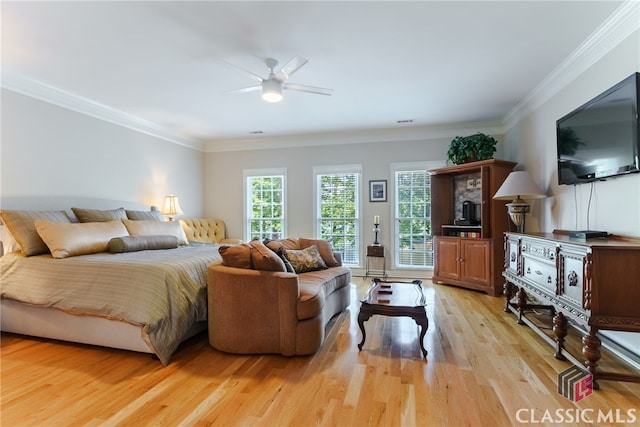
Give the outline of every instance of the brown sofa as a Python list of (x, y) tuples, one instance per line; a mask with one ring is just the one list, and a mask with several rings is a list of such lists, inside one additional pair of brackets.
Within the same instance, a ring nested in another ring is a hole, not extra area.
[[(345, 309), (350, 304), (350, 269), (342, 266), (340, 254), (329, 253), (331, 266), (325, 269), (300, 273), (280, 271), (279, 262), (271, 258), (266, 268), (263, 261), (257, 262), (255, 258), (266, 259), (252, 246), (254, 242), (243, 246), (250, 246), (251, 261), (247, 267), (245, 258), (238, 264), (238, 257), (230, 263), (223, 253), (223, 264), (212, 264), (209, 268), (208, 281), (209, 321), (209, 342), (215, 348), (228, 353), (249, 354), (276, 353), (288, 356), (313, 354), (321, 347), (325, 337), (325, 326), (331, 318)], [(322, 243), (306, 239), (287, 239), (289, 243), (294, 242), (300, 247), (310, 243)], [(325, 241), (323, 255), (327, 256), (327, 245)], [(233, 249), (240, 251), (247, 248), (237, 246)], [(242, 265), (243, 269), (229, 264)]]

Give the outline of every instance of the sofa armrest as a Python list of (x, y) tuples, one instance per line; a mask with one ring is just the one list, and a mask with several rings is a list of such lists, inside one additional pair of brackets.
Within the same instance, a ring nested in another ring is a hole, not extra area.
[(334, 257), (338, 263), (339, 266), (342, 266), (342, 256), (340, 252), (333, 252)]
[(297, 322), (297, 303), (300, 294), (297, 274), (292, 273), (264, 271), (230, 267), (219, 264), (211, 264), (208, 269), (208, 307), (209, 339), (212, 346), (217, 349), (228, 352), (245, 354), (266, 353), (280, 353), (286, 355), (295, 355), (295, 329)]

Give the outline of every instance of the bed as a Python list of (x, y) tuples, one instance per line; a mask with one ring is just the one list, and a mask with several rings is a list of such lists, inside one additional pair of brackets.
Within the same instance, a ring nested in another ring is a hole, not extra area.
[[(208, 264), (220, 261), (219, 244), (190, 242), (171, 249), (125, 251), (116, 253), (102, 252), (56, 258), (50, 253), (27, 256), (21, 251), (7, 253), (0, 257), (0, 327), (1, 331), (154, 354), (165, 365), (170, 362), (171, 356), (183, 340), (206, 328), (207, 311), (206, 294), (206, 277)], [(39, 199), (2, 200), (2, 209), (40, 210), (47, 211), (79, 206), (110, 209), (116, 206), (123, 206), (128, 209), (149, 209), (149, 207), (123, 202), (88, 199)], [(6, 237), (6, 229), (1, 234)]]

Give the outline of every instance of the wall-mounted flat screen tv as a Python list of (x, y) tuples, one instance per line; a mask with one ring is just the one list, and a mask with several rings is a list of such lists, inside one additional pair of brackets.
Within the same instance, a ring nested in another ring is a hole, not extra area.
[(557, 121), (557, 146), (558, 178), (559, 184), (575, 184), (595, 181), (626, 174), (640, 172), (639, 152), (640, 148), (638, 106), (640, 95), (640, 73), (635, 73)]

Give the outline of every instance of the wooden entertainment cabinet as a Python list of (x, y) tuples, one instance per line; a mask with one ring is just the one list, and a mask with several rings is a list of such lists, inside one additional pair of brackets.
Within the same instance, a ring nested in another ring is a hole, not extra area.
[[(518, 323), (529, 325), (556, 347), (554, 357), (565, 361), (568, 355), (574, 363), (584, 365), (593, 376), (594, 389), (598, 379), (640, 382), (640, 376), (615, 372), (601, 372), (596, 368), (601, 356), (601, 340), (598, 336), (598, 330), (640, 332), (640, 240), (618, 236), (580, 240), (569, 237), (567, 232), (557, 231), (553, 233), (523, 234), (507, 232), (504, 239), (505, 253), (503, 276), (506, 280), (504, 291), (506, 298), (505, 311), (510, 311), (518, 315)], [(576, 329), (583, 335), (581, 355), (572, 354), (564, 347), (569, 328)], [(535, 312), (547, 312), (552, 323), (553, 338), (541, 329), (550, 329), (551, 323), (542, 328), (527, 318)]]
[[(505, 200), (493, 200), (493, 196), (517, 163), (493, 159), (430, 170), (431, 180), (431, 222), (434, 239), (434, 269), (433, 282), (449, 284), (482, 291), (493, 296), (502, 295), (503, 289), (502, 275), (504, 254), (503, 233), (509, 230), (509, 220)], [(460, 224), (459, 219), (462, 215), (462, 207), (465, 202), (470, 202), (476, 205), (476, 218), (480, 224)]]

